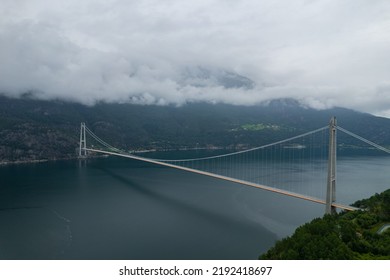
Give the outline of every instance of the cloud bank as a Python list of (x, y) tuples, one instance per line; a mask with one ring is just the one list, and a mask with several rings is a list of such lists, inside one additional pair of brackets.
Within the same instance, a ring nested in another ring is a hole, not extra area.
[(270, 0), (245, 0), (241, 1), (219, 0), (182, 1), (178, 0), (144, 0), (136, 1), (114, 0), (55, 1), (35, 0), (1, 0), (0, 8), (0, 93), (14, 97), (29, 93), (40, 99), (59, 99), (75, 101), (91, 105), (98, 101), (144, 104), (179, 105), (189, 102), (221, 102), (233, 104), (250, 105), (277, 98), (296, 98), (306, 105), (319, 109), (340, 106), (390, 117), (390, 2), (386, 0), (369, 1), (363, 0), (298, 0), (292, 1)]

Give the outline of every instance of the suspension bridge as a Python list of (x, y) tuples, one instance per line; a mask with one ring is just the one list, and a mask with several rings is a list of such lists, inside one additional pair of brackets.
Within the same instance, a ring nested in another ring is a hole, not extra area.
[[(215, 178), (288, 196), (325, 205), (325, 213), (335, 213), (337, 209), (352, 211), (358, 209), (351, 206), (336, 203), (336, 177), (337, 131), (342, 132), (364, 143), (369, 147), (377, 149), (390, 154), (390, 150), (353, 133), (337, 125), (336, 118), (332, 118), (328, 125), (315, 130), (272, 143), (253, 148), (216, 155), (195, 158), (173, 159), (149, 158), (114, 147), (100, 138), (82, 122), (80, 130), (79, 157), (86, 158), (89, 152), (121, 157), (181, 170)], [(311, 178), (306, 178), (298, 169), (303, 165), (309, 165), (313, 170)], [(306, 185), (299, 190), (298, 185), (306, 181)], [(314, 189), (316, 194), (310, 193), (310, 189)], [(87, 135), (91, 137), (87, 145)], [(326, 188), (321, 185), (323, 181)]]

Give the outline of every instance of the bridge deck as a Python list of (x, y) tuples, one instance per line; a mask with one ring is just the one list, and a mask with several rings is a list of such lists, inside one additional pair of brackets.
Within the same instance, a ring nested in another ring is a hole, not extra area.
[[(240, 184), (264, 190), (304, 200), (325, 205), (327, 203), (323, 200), (316, 198), (284, 190), (263, 185), (242, 180), (229, 177), (208, 172), (176, 165), (164, 162), (157, 161), (152, 159), (141, 157), (129, 154), (125, 154), (94, 149), (87, 148), (84, 150), (88, 151), (110, 155), (128, 158), (151, 163), (164, 166), (186, 171), (211, 177)], [(340, 204), (333, 203), (332, 206), (344, 210), (352, 211), (359, 209), (354, 207)]]

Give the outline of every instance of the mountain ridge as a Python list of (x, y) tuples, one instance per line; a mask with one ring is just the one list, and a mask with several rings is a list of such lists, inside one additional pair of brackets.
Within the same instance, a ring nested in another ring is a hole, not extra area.
[(341, 126), (381, 145), (390, 145), (390, 119), (383, 118), (342, 108), (319, 110), (301, 106), (298, 101), (290, 99), (281, 99), (254, 106), (242, 106), (223, 104), (191, 103), (180, 106), (136, 105), (100, 102), (93, 106), (86, 106), (81, 104), (62, 101), (45, 101), (28, 98), (13, 99), (0, 95), (0, 162), (64, 159), (75, 157), (79, 138), (80, 122), (86, 122), (87, 126), (103, 139), (112, 145), (130, 150), (151, 149), (170, 149), (202, 147), (219, 147), (233, 149), (257, 146), (300, 134), (327, 125), (332, 116), (336, 116)]

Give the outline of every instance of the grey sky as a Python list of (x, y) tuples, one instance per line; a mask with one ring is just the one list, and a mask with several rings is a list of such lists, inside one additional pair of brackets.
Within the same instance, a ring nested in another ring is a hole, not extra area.
[[(296, 97), (304, 104), (317, 108), (340, 106), (390, 117), (390, 1), (386, 0), (298, 0), (294, 1), (262, 0), (193, 0), (189, 1), (175, 0), (76, 0), (59, 1), (29, 0), (0, 0), (0, 92), (9, 96), (18, 96), (31, 90), (39, 98), (47, 99), (58, 98), (92, 104), (97, 100), (146, 104), (179, 104), (196, 101), (221, 102), (250, 105), (274, 98)], [(196, 73), (201, 69), (207, 69), (211, 76), (232, 73), (249, 78), (256, 84), (252, 87), (225, 87), (215, 79), (208, 78), (199, 85), (198, 76), (186, 77), (188, 73)]]

